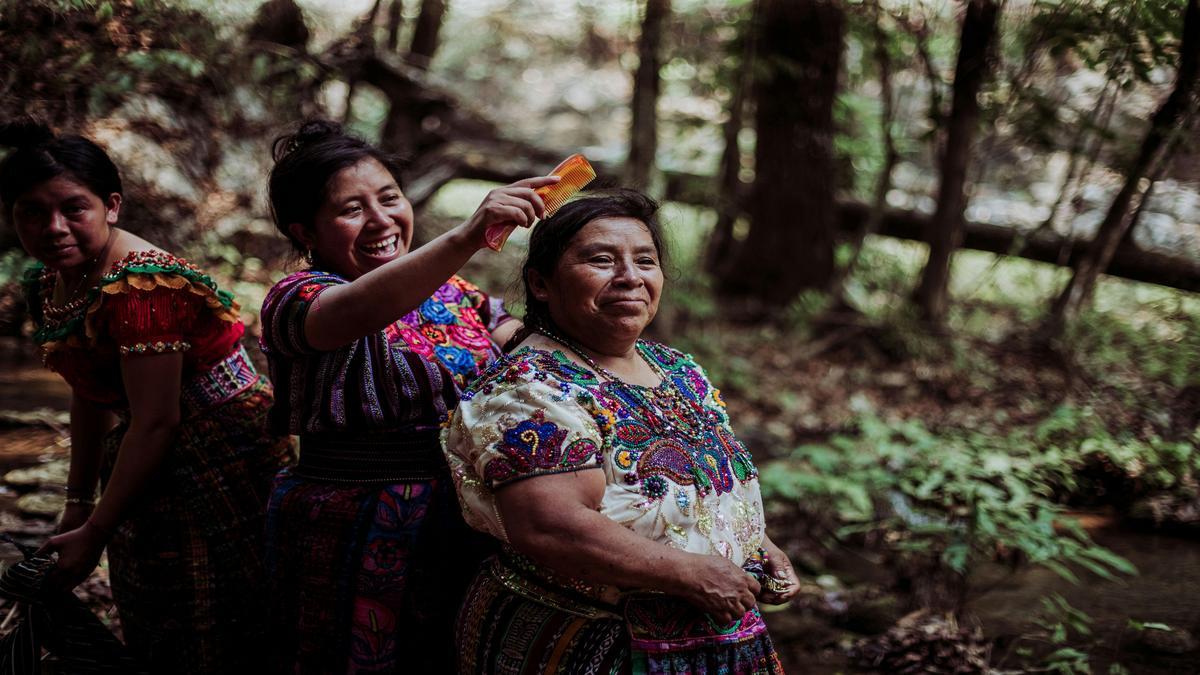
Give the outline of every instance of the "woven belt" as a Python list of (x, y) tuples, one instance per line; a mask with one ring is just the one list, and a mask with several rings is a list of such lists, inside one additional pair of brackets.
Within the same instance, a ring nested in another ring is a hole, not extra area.
[(448, 469), (439, 441), (439, 429), (416, 431), (361, 433), (332, 432), (301, 435), (299, 461), (292, 474), (302, 478), (322, 481), (364, 483), (396, 483), (428, 480), (447, 475)]
[(198, 374), (183, 386), (181, 393), (183, 408), (193, 411), (198, 411), (210, 409), (231, 399), (258, 381), (260, 377), (244, 347), (240, 344), (232, 353), (211, 367), (208, 371)]

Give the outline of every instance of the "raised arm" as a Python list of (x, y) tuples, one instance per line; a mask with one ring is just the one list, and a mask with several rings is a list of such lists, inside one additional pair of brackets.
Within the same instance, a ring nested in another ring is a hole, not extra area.
[(484, 233), (489, 225), (509, 222), (526, 227), (544, 213), (544, 206), (535, 189), (558, 182), (557, 176), (526, 179), (491, 191), (468, 220), (421, 247), (367, 273), (349, 283), (329, 288), (321, 294), (306, 316), (304, 328), (307, 343), (317, 350), (331, 350), (382, 329), (417, 307), (464, 265), (477, 250), (485, 246)]
[(684, 552), (634, 533), (598, 512), (605, 488), (604, 472), (598, 468), (579, 471), (538, 476), (508, 484), (496, 491), (496, 502), (512, 546), (537, 562), (566, 575), (587, 581), (630, 589), (654, 590), (681, 597), (719, 622), (728, 623), (740, 617), (754, 605), (760, 584), (738, 566), (722, 557)]

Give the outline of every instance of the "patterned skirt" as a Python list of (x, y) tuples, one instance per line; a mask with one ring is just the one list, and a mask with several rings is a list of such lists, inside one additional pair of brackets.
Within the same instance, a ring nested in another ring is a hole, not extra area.
[(506, 554), (487, 563), (469, 590), (459, 617), (457, 640), (460, 657), (457, 673), (484, 675), (776, 675), (784, 672), (757, 608), (731, 626), (715, 629), (707, 617), (681, 601), (664, 595), (626, 598), (620, 606), (609, 606), (581, 597), (578, 593), (533, 577)]
[[(267, 413), (273, 401), (271, 385), (261, 377), (232, 398), (211, 409), (185, 417), (166, 456), (164, 468), (139, 499), (108, 545), (111, 584), (127, 644), (158, 672), (175, 674), (241, 672), (254, 664), (265, 630), (262, 608), (264, 600), (263, 527), (272, 476), (293, 460), (288, 438), (267, 434)], [(102, 477), (106, 483), (128, 425), (124, 420), (106, 438)]]
[(270, 592), (272, 672), (303, 674), (454, 673), (454, 621), (462, 596), (482, 561), (495, 550), (495, 542), (465, 526), (450, 477), (416, 482), (360, 485), (307, 480), (287, 469), (277, 478), (269, 506), (267, 555)]

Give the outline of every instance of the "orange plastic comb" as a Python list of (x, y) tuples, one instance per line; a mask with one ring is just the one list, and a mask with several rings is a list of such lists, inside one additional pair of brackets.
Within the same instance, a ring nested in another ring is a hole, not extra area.
[[(574, 154), (562, 162), (549, 173), (563, 178), (554, 185), (539, 188), (535, 191), (543, 200), (545, 207), (543, 219), (551, 216), (572, 196), (597, 176), (594, 169), (582, 154)], [(488, 227), (485, 236), (488, 247), (499, 252), (509, 236), (515, 229), (517, 225), (493, 225)]]

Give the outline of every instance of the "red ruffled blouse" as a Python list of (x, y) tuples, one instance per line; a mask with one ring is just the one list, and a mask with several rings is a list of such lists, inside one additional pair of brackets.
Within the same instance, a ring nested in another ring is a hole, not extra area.
[(121, 408), (128, 407), (119, 360), (143, 354), (183, 352), (183, 383), (204, 372), (236, 350), (245, 329), (239, 317), (239, 306), (229, 293), (218, 289), (213, 279), (185, 260), (162, 251), (137, 251), (114, 263), (109, 272), (79, 300), (60, 307), (50, 302), (58, 273), (37, 263), (25, 273), (25, 294), (36, 328), (34, 339), (42, 349), (43, 361), (52, 370), (62, 375), (77, 395), (106, 407)]

